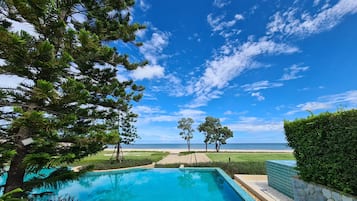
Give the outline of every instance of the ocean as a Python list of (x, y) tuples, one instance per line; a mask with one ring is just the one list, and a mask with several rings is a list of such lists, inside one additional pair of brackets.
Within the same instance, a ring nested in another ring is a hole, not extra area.
[[(221, 145), (221, 149), (228, 150), (291, 150), (293, 149), (287, 145), (289, 144), (285, 143), (228, 143), (230, 144)], [(187, 144), (133, 144), (129, 145), (122, 145), (122, 148), (135, 149), (187, 149)], [(191, 149), (205, 149), (205, 144), (191, 144)], [(211, 150), (215, 149), (215, 145), (213, 144), (209, 144), (207, 149)], [(108, 148), (114, 148), (115, 145), (108, 145)]]

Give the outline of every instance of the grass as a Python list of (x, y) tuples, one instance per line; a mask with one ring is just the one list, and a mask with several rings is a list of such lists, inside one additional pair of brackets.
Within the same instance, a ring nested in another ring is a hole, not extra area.
[(239, 153), (225, 152), (223, 153), (207, 153), (206, 155), (214, 162), (229, 162), (229, 157), (231, 162), (264, 162), (267, 160), (293, 160), (295, 159), (292, 153)]
[[(228, 174), (233, 177), (234, 174), (266, 174), (265, 161), (268, 160), (293, 160), (294, 158), (293, 153), (246, 153), (224, 152), (218, 153), (214, 152), (206, 153), (206, 155), (213, 161), (209, 163), (189, 164), (184, 165), (187, 167), (220, 167)], [(136, 151), (124, 152), (124, 159), (121, 163), (117, 163), (114, 159), (115, 153), (113, 155), (113, 151), (102, 151), (95, 155), (90, 156), (72, 164), (72, 166), (88, 166), (93, 165), (95, 169), (99, 170), (121, 168), (145, 165), (158, 161), (168, 155), (168, 152), (152, 151)], [(180, 164), (157, 165), (157, 163), (155, 167), (162, 168), (176, 168), (180, 166)], [(195, 152), (181, 152), (180, 155), (187, 155)]]
[(112, 169), (119, 168), (131, 167), (144, 165), (151, 164), (160, 160), (169, 154), (167, 152), (151, 151), (136, 151), (124, 152), (124, 159), (121, 163), (115, 162), (115, 152), (113, 155), (113, 151), (102, 151), (96, 154), (86, 157), (81, 160), (70, 165), (73, 166), (89, 166), (93, 165), (96, 170)]
[(185, 152), (181, 152), (180, 151), (179, 156), (183, 156), (191, 154), (196, 153), (195, 151), (183, 151)]
[[(222, 169), (229, 175), (233, 177), (234, 174), (266, 174), (266, 170), (265, 163), (266, 160), (293, 160), (295, 159), (292, 153), (234, 153), (228, 152), (218, 153), (206, 153), (206, 155), (213, 161), (209, 163), (189, 164), (185, 164), (185, 167), (218, 167)], [(176, 168), (180, 166), (180, 164), (176, 164), (160, 165), (158, 164), (154, 167), (168, 168), (172, 168), (176, 167)], [(229, 158), (231, 159), (229, 163)]]

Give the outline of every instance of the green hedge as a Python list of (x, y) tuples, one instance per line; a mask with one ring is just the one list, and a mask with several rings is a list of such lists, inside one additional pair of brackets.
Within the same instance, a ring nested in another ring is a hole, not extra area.
[[(266, 174), (265, 162), (261, 161), (256, 161), (258, 162), (229, 162), (231, 163), (223, 162), (209, 162), (205, 163), (189, 164), (184, 164), (185, 167), (218, 167), (222, 169), (229, 175), (233, 178), (235, 173), (236, 174)], [(178, 164), (157, 164), (156, 163), (155, 168), (178, 168), (181, 164), (176, 163)]]
[(285, 133), (290, 146), (294, 149), (294, 154), (297, 161), (297, 168), (300, 172), (299, 175), (303, 180), (320, 184), (354, 195), (357, 195), (357, 109), (346, 111), (341, 111), (334, 113), (325, 113), (315, 116), (310, 116), (305, 119), (299, 119), (291, 122), (285, 121), (284, 124)]

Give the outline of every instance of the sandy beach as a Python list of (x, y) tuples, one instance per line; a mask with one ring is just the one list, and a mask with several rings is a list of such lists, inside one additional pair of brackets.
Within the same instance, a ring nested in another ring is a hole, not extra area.
[[(291, 153), (294, 151), (292, 150), (251, 150), (233, 149), (221, 149), (220, 152), (232, 152), (259, 153)], [(162, 151), (172, 153), (178, 153), (187, 151), (187, 149), (164, 149), (166, 148), (160, 149), (138, 149), (126, 148), (121, 149), (125, 152), (126, 151)], [(191, 151), (200, 152), (205, 152), (205, 149), (191, 149)], [(107, 148), (106, 151), (114, 151), (114, 149), (112, 148)], [(208, 152), (217, 152), (213, 149), (208, 149)]]

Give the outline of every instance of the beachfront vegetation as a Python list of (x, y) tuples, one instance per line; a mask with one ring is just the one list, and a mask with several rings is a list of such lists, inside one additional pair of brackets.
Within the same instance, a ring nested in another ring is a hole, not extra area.
[(188, 148), (188, 152), (190, 152), (190, 141), (193, 137), (194, 128), (193, 130), (192, 125), (194, 122), (195, 121), (191, 118), (182, 118), (178, 121), (178, 126), (176, 127), (180, 129), (183, 130), (179, 133), (182, 138), (186, 141)]
[(217, 162), (227, 162), (231, 161), (232, 162), (264, 162), (267, 160), (295, 160), (295, 159), (292, 153), (262, 153), (264, 152), (258, 153), (238, 153), (226, 152), (224, 153), (208, 153), (206, 154), (212, 161)]
[[(134, 113), (131, 111), (132, 107), (132, 105), (130, 105), (126, 104), (126, 108), (123, 108), (118, 114), (118, 130), (114, 130), (116, 131), (118, 137), (118, 141), (116, 143), (116, 154), (115, 158), (116, 162), (122, 162), (123, 157), (120, 154), (122, 153), (121, 148), (121, 144), (123, 144), (127, 145), (133, 143), (136, 139), (140, 138), (137, 132), (136, 126), (133, 124), (135, 123), (138, 116), (138, 115)], [(114, 144), (116, 142), (114, 142), (110, 144)]]
[[(233, 178), (234, 173), (235, 174), (266, 174), (265, 166), (265, 162), (233, 162), (229, 163), (225, 162), (209, 162), (205, 163), (189, 164), (184, 164), (185, 167), (216, 167), (220, 168)], [(176, 168), (180, 167), (181, 163), (176, 163), (174, 164), (156, 164), (155, 167), (158, 168)]]
[(120, 163), (115, 163), (115, 152), (111, 151), (102, 151), (95, 154), (87, 157), (68, 165), (73, 166), (92, 166), (96, 170), (100, 170), (120, 168), (139, 166), (151, 164), (160, 160), (169, 154), (167, 152), (151, 151), (136, 151), (124, 152), (123, 156), (125, 160)]
[(285, 133), (290, 146), (294, 149), (294, 153), (297, 161), (297, 168), (299, 171), (299, 175), (303, 180), (320, 184), (325, 185), (338, 190), (357, 195), (357, 168), (356, 164), (357, 158), (357, 109), (346, 111), (339, 111), (335, 113), (323, 113), (319, 115), (312, 115), (304, 119), (300, 119), (290, 122), (284, 122)]
[[(10, 164), (4, 193), (23, 186), (24, 173), (31, 171), (35, 172), (45, 167), (52, 167), (65, 163), (69, 163), (102, 150), (107, 141), (107, 134), (118, 129), (118, 115), (120, 111), (127, 113), (130, 109), (131, 101), (139, 101), (142, 96), (143, 87), (136, 85), (132, 80), (121, 82), (117, 79), (118, 65), (123, 71), (135, 69), (147, 63), (135, 61), (125, 54), (119, 54), (117, 50), (108, 46), (113, 40), (126, 45), (141, 46), (135, 40), (135, 32), (145, 27), (132, 21), (130, 14), (134, 1), (130, 0), (112, 1), (60, 1), (38, 0), (30, 1), (20, 0), (18, 1), (1, 1), (0, 24), (0, 56), (2, 60), (0, 74), (12, 75), (19, 80), (24, 81), (19, 85), (0, 89), (0, 120), (1, 124), (0, 133), (0, 167), (5, 163)], [(11, 25), (14, 20), (23, 25), (28, 32), (22, 31), (15, 32)]]
[(206, 153), (207, 151), (207, 144), (210, 143), (208, 144), (214, 143), (215, 145), (216, 152), (219, 152), (220, 148), (222, 144), (226, 144), (226, 140), (229, 138), (233, 137), (233, 132), (227, 127), (226, 126), (222, 127), (222, 126), (219, 119), (218, 118), (210, 117), (209, 116), (205, 118), (205, 122), (201, 123), (198, 127), (199, 131), (204, 133), (205, 137), (204, 142), (206, 146)]

